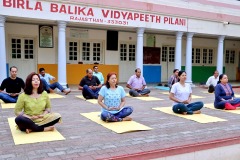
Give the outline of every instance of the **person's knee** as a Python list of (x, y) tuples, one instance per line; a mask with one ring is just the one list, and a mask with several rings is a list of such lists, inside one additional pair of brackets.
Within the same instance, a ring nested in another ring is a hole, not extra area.
[(106, 121), (107, 116), (107, 112), (103, 111), (105, 112), (102, 112), (100, 116), (103, 121)]
[(88, 89), (90, 87), (88, 85), (84, 85), (83, 88), (84, 89)]
[(202, 107), (204, 106), (204, 103), (202, 102), (198, 102), (199, 107), (203, 108)]
[(131, 114), (133, 111), (133, 107), (132, 108), (131, 106), (127, 107), (127, 111), (126, 109), (127, 113)]
[(15, 118), (15, 122), (16, 124), (20, 124), (24, 121), (24, 117), (20, 115)]

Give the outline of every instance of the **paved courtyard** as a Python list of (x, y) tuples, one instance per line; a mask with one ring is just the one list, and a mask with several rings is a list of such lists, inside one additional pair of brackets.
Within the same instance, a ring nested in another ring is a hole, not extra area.
[[(97, 159), (123, 159), (129, 156), (129, 160), (133, 155), (143, 155), (147, 153), (153, 153), (159, 151), (169, 151), (174, 148), (181, 148), (181, 146), (194, 146), (198, 144), (208, 144), (208, 142), (213, 142), (235, 138), (239, 142), (240, 128), (240, 118), (239, 114), (228, 113), (218, 110), (214, 110), (206, 108), (202, 108), (202, 113), (225, 119), (228, 121), (203, 124), (151, 109), (154, 107), (169, 107), (173, 102), (169, 100), (168, 95), (161, 93), (166, 91), (157, 89), (150, 85), (151, 91), (150, 96), (157, 97), (165, 100), (157, 101), (144, 101), (129, 97), (126, 98), (126, 105), (133, 106), (134, 111), (131, 117), (137, 122), (154, 129), (147, 131), (141, 131), (119, 134), (116, 133), (99, 125), (80, 115), (82, 113), (100, 111), (100, 106), (75, 97), (77, 95), (81, 95), (81, 92), (74, 88), (70, 94), (61, 99), (51, 99), (53, 112), (57, 112), (62, 115), (63, 123), (55, 125), (57, 129), (67, 140), (18, 145), (15, 145), (12, 137), (7, 118), (14, 117), (13, 109), (0, 109), (0, 159), (15, 159), (19, 160), (32, 159), (65, 159), (82, 159), (86, 160)], [(203, 93), (206, 89), (195, 87), (192, 94), (204, 97), (200, 99), (193, 99), (193, 101), (202, 101), (205, 103), (213, 103), (214, 99), (214, 94)], [(240, 90), (236, 87), (235, 93), (240, 94)], [(150, 158), (157, 158), (153, 156)], [(128, 92), (126, 88), (124, 89)], [(137, 159), (142, 159), (138, 157)]]

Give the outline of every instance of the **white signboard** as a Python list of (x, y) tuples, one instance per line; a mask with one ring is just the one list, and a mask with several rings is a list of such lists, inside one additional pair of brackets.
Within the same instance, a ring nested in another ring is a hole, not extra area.
[(170, 30), (183, 31), (187, 31), (187, 19), (178, 17), (166, 16), (155, 14), (146, 13), (140, 12), (135, 12), (123, 10), (119, 10), (103, 8), (92, 7), (73, 4), (58, 3), (46, 1), (37, 0), (2, 0), (0, 6), (0, 15), (5, 15), (10, 16), (41, 19), (60, 21), (72, 22), (81, 23), (87, 23), (107, 25), (111, 25), (131, 27), (142, 27), (146, 28)]

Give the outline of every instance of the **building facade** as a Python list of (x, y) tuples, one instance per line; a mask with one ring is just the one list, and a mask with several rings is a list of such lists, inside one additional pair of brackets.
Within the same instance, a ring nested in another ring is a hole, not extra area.
[(174, 68), (185, 69), (187, 73), (187, 82), (204, 82), (216, 69), (221, 73), (226, 73), (230, 80), (240, 80), (240, 36), (238, 35), (240, 30), (240, 2), (233, 0), (223, 0), (219, 2), (215, 0), (196, 0), (192, 1), (178, 0), (169, 1), (163, 0), (154, 1), (138, 0), (104, 0), (106, 1), (94, 0), (89, 1), (81, 0), (70, 0), (66, 2), (62, 0), (1, 0), (0, 9), (0, 82), (8, 76), (9, 67), (14, 65), (19, 68), (18, 76), (25, 79), (28, 74), (33, 71), (37, 72), (39, 67), (44, 67), (46, 71), (55, 76), (62, 85), (71, 84), (78, 84), (80, 80), (85, 74), (85, 69), (94, 67), (92, 65), (98, 64), (100, 70), (106, 78), (107, 73), (113, 71), (118, 73), (118, 78), (120, 82), (126, 82), (130, 76), (134, 73), (135, 68), (141, 68), (144, 76), (147, 82), (166, 82)]

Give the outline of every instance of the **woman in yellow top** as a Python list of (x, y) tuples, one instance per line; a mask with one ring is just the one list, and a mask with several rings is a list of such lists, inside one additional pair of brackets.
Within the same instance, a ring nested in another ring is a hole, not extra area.
[(26, 133), (35, 132), (47, 131), (51, 131), (55, 130), (53, 125), (59, 122), (61, 118), (61, 115), (57, 113), (51, 113), (50, 110), (51, 106), (50, 104), (50, 100), (46, 91), (43, 91), (43, 88), (42, 83), (38, 74), (33, 72), (33, 73), (29, 74), (26, 80), (25, 85), (24, 93), (21, 94), (18, 99), (15, 108), (15, 113), (17, 117), (16, 117), (15, 121), (21, 131), (25, 131)]

